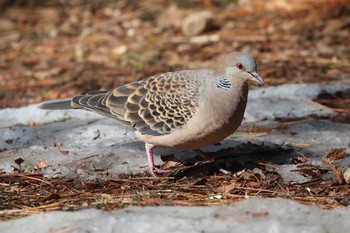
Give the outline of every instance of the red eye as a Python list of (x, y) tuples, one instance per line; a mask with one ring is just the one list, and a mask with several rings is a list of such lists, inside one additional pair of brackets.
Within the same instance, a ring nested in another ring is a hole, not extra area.
[(244, 68), (244, 66), (240, 63), (239, 62), (236, 66), (238, 69), (243, 70)]

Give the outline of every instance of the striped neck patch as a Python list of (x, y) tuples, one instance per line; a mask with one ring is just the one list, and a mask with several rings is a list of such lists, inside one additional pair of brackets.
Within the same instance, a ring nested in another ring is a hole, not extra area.
[(231, 82), (226, 78), (222, 76), (218, 77), (216, 77), (215, 80), (217, 88), (223, 90), (229, 90), (231, 87)]

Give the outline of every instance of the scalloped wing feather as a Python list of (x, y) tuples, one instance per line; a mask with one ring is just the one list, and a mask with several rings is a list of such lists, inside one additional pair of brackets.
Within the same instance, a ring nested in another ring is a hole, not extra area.
[(185, 124), (194, 114), (198, 105), (198, 89), (200, 85), (199, 79), (193, 77), (192, 72), (187, 72), (181, 71), (179, 72), (167, 73), (156, 76), (115, 89), (107, 99), (106, 104), (111, 110), (112, 114), (124, 114), (124, 120), (130, 122), (135, 129), (142, 134), (157, 136), (162, 135), (169, 134), (173, 129), (182, 128)]
[(198, 90), (201, 84), (201, 79), (194, 75), (194, 71), (181, 71), (177, 72), (171, 72), (151, 77), (147, 79), (125, 85), (117, 88), (112, 91), (93, 91), (73, 98), (72, 104), (111, 118), (120, 123), (130, 125), (136, 130), (142, 134), (157, 136), (168, 134), (174, 129), (182, 128), (193, 115), (196, 111), (196, 107), (198, 107)]

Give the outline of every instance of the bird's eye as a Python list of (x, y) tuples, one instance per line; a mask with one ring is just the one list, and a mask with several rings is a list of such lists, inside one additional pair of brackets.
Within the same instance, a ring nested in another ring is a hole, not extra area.
[(244, 66), (240, 63), (239, 63), (235, 65), (237, 66), (236, 67), (241, 70), (244, 70)]

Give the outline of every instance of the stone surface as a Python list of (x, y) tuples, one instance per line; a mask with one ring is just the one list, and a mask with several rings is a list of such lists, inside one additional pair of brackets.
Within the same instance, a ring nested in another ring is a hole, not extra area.
[[(56, 111), (46, 111), (37, 109), (35, 105), (14, 109), (0, 109), (0, 172), (13, 173), (14, 160), (21, 157), (25, 162), (23, 168), (27, 172), (33, 170), (38, 163), (44, 161), (48, 166), (40, 171), (49, 177), (55, 176), (88, 179), (93, 179), (99, 176), (108, 176), (115, 179), (119, 174), (144, 172), (148, 170), (139, 166), (146, 163), (146, 155), (143, 142), (137, 140), (133, 132), (128, 127), (117, 124), (110, 120), (93, 113), (78, 110)], [(243, 126), (261, 127), (267, 131), (261, 134), (236, 133), (218, 145), (211, 146), (203, 149), (208, 153), (225, 150), (232, 155), (241, 154), (241, 159), (256, 157), (259, 160), (259, 153), (248, 154), (244, 151), (250, 151), (255, 147), (265, 150), (276, 151), (271, 161), (277, 163), (286, 162), (290, 157), (294, 157), (302, 154), (310, 158), (310, 163), (327, 166), (321, 163), (321, 156), (328, 150), (332, 148), (346, 148), (349, 154), (350, 134), (350, 125), (337, 123), (326, 120), (318, 120), (313, 118), (334, 116), (335, 112), (331, 109), (311, 101), (322, 93), (333, 94), (339, 92), (350, 91), (350, 84), (339, 84), (322, 86), (315, 84), (294, 84), (275, 87), (261, 88), (251, 91)], [(186, 159), (192, 157), (194, 153), (187, 151), (175, 151), (167, 149), (157, 149), (156, 155), (173, 154), (176, 159)], [(308, 180), (301, 179), (300, 174), (290, 173), (291, 168), (288, 164), (277, 169), (286, 180), (298, 182)], [(350, 162), (344, 159), (344, 167), (348, 166)], [(277, 120), (289, 121), (282, 125)], [(160, 157), (156, 156), (156, 163), (160, 163)]]
[(94, 233), (102, 232), (119, 233), (123, 232), (156, 233), (161, 233), (166, 232), (170, 233), (185, 232), (191, 233), (204, 232), (235, 232), (240, 233), (244, 232), (255, 233), (267, 232), (278, 233), (290, 233), (301, 232), (314, 233), (327, 232), (331, 233), (342, 232), (348, 232), (350, 225), (350, 208), (334, 210), (324, 210), (317, 207), (302, 205), (289, 200), (277, 199), (266, 199), (252, 198), (228, 206), (220, 207), (133, 207), (115, 211), (109, 212), (93, 209), (89, 209), (72, 212), (55, 211), (43, 214), (34, 215), (17, 220), (0, 223), (0, 228), (2, 233), (18, 232), (35, 233), (60, 232), (71, 232), (78, 233), (89, 232)]
[(344, 84), (340, 83), (338, 84), (323, 85), (317, 84), (288, 84), (274, 87), (260, 88), (250, 92), (249, 95), (249, 102), (245, 116), (246, 121), (254, 122), (266, 120), (290, 120), (311, 117), (328, 117), (333, 115), (336, 113), (328, 107), (318, 104), (312, 100), (317, 98), (319, 95), (327, 93), (332, 95), (338, 92), (350, 92), (350, 84)]

